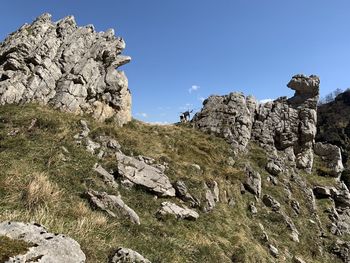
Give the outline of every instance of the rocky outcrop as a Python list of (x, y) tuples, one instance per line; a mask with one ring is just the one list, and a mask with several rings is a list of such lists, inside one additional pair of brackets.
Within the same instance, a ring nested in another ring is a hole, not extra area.
[(167, 215), (172, 215), (176, 217), (177, 219), (181, 219), (196, 220), (199, 216), (199, 214), (194, 210), (190, 209), (186, 207), (181, 207), (173, 203), (169, 202), (164, 202), (161, 204), (161, 208), (157, 211), (157, 217), (159, 218), (163, 218)]
[(314, 149), (315, 154), (321, 157), (324, 162), (326, 163), (327, 167), (326, 167), (328, 171), (327, 172), (328, 175), (336, 177), (340, 175), (344, 168), (342, 161), (342, 157), (340, 148), (338, 146), (326, 143), (323, 143), (319, 142), (315, 144)]
[(107, 213), (109, 216), (114, 217), (122, 216), (125, 217), (132, 222), (139, 225), (140, 221), (139, 217), (135, 211), (125, 204), (123, 200), (122, 201), (121, 196), (110, 195), (104, 192), (99, 192), (91, 190), (89, 190), (86, 194), (93, 206)]
[(216, 181), (212, 181), (204, 183), (204, 187), (205, 193), (204, 198), (203, 211), (205, 212), (209, 212), (213, 210), (216, 205), (216, 203), (220, 201), (219, 198), (219, 189), (218, 185)]
[(53, 263), (59, 263), (63, 262), (70, 263), (85, 263), (86, 258), (79, 245), (75, 240), (60, 234), (53, 234), (48, 232), (44, 227), (37, 224), (29, 224), (18, 222), (2, 222), (0, 225), (0, 236), (6, 236), (13, 239), (23, 240), (32, 245), (26, 254), (12, 257), (5, 262), (8, 263), (23, 263), (30, 262)]
[(121, 153), (116, 153), (118, 170), (118, 174), (123, 178), (129, 181), (133, 184), (135, 184), (143, 187), (159, 196), (168, 197), (174, 197), (176, 192), (171, 183), (169, 179), (164, 173), (164, 167), (160, 167), (155, 165), (150, 165), (146, 163), (144, 158), (138, 159), (131, 157), (125, 155)]
[(130, 57), (120, 55), (125, 47), (124, 39), (115, 36), (112, 29), (105, 32), (96, 32), (92, 25), (78, 27), (72, 15), (52, 23), (50, 14), (42, 14), (31, 24), (25, 24), (17, 31), (9, 35), (0, 45), (0, 104), (38, 102), (42, 104), (49, 104), (59, 109), (75, 113), (89, 113), (97, 119), (102, 120), (113, 117), (121, 125), (131, 120), (131, 96), (128, 87), (128, 81), (124, 73), (115, 69), (130, 61)]
[(118, 248), (112, 256), (109, 261), (109, 263), (152, 263), (147, 259), (142, 256), (142, 255), (135, 251), (127, 248)]
[(272, 102), (260, 104), (253, 98), (249, 96), (247, 97), (240, 93), (234, 93), (224, 96), (212, 96), (203, 102), (203, 109), (195, 115), (192, 121), (197, 128), (203, 131), (218, 135), (226, 139), (232, 146), (236, 154), (245, 149), (250, 140), (254, 140), (267, 150), (271, 156), (276, 156), (278, 152), (283, 152), (282, 156), (289, 161), (295, 161), (297, 167), (305, 170), (311, 172), (313, 161), (313, 147), (316, 130), (317, 115), (316, 111), (319, 94), (319, 85), (320, 81), (318, 77), (314, 75), (308, 77), (303, 75), (295, 75), (287, 85), (290, 88), (295, 91), (295, 95), (289, 99), (282, 97)]

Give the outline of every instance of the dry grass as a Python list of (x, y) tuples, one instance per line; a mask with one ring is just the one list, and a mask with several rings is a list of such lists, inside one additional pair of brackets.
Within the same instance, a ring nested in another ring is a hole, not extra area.
[(22, 194), (22, 200), (25, 205), (25, 207), (31, 210), (36, 209), (42, 207), (48, 206), (51, 204), (57, 204), (61, 198), (62, 190), (59, 190), (57, 185), (51, 182), (48, 178), (48, 176), (43, 173), (36, 173), (31, 175), (30, 174), (30, 179), (28, 183), (24, 188)]

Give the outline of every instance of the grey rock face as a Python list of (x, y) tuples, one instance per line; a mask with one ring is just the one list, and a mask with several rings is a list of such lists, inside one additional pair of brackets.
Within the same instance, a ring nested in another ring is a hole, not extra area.
[(121, 153), (116, 153), (118, 164), (118, 172), (120, 176), (128, 180), (134, 184), (142, 186), (160, 196), (166, 197), (175, 197), (175, 190), (171, 184), (169, 178), (164, 174), (164, 170), (148, 164), (135, 158), (127, 156)]
[(173, 203), (169, 202), (164, 202), (161, 204), (161, 208), (157, 211), (157, 216), (158, 218), (162, 218), (168, 214), (173, 215), (178, 219), (182, 219), (195, 220), (199, 217), (199, 214), (194, 210), (190, 209), (186, 207), (181, 207)]
[(139, 217), (134, 210), (127, 206), (121, 198), (120, 196), (108, 195), (107, 193), (90, 190), (86, 193), (91, 203), (96, 207), (104, 211), (109, 215), (112, 217), (117, 217), (121, 215), (128, 218), (130, 221), (134, 223), (139, 225), (140, 221)]
[(268, 246), (270, 254), (274, 257), (277, 258), (279, 256), (279, 252), (277, 248), (274, 246), (270, 244)]
[(203, 131), (218, 135), (226, 139), (232, 146), (235, 153), (244, 150), (250, 140), (257, 142), (267, 150), (271, 156), (276, 156), (277, 150), (282, 151), (288, 160), (296, 162), (297, 167), (305, 170), (311, 172), (313, 161), (313, 153), (312, 149), (316, 132), (316, 126), (317, 116), (316, 112), (319, 95), (319, 77), (312, 75), (308, 77), (302, 75), (295, 75), (287, 86), (295, 91), (295, 95), (289, 99), (282, 97), (272, 102), (265, 103), (259, 105), (256, 100), (251, 97), (245, 97), (239, 93), (232, 93), (226, 96), (212, 96), (204, 101), (202, 110), (196, 114), (192, 121), (197, 128)]
[(149, 260), (145, 259), (142, 255), (137, 252), (127, 248), (118, 248), (114, 254), (110, 259), (109, 263), (151, 263)]
[(44, 104), (50, 104), (59, 109), (75, 113), (89, 113), (97, 119), (102, 120), (112, 117), (121, 125), (131, 120), (131, 96), (128, 87), (128, 82), (124, 72), (115, 69), (130, 61), (130, 57), (120, 55), (125, 46), (125, 42), (122, 38), (114, 36), (113, 29), (106, 32), (95, 32), (94, 27), (90, 25), (83, 27), (78, 27), (72, 15), (52, 23), (50, 14), (42, 14), (31, 24), (26, 24), (5, 39), (0, 45), (0, 104), (15, 103), (26, 103), (35, 101)]
[(350, 261), (350, 242), (343, 241), (338, 239), (332, 246), (331, 251), (336, 255), (345, 263), (349, 263)]
[(72, 263), (85, 263), (86, 258), (79, 245), (76, 241), (63, 235), (58, 235), (50, 233), (43, 227), (35, 224), (27, 224), (19, 222), (2, 222), (0, 225), (0, 235), (8, 237), (12, 239), (19, 239), (36, 245), (30, 248), (26, 254), (13, 257), (6, 261), (6, 263), (19, 263), (32, 262), (53, 263), (59, 263), (63, 262)]
[(327, 144), (319, 142), (315, 144), (314, 149), (315, 154), (319, 155), (325, 162), (327, 164), (329, 171), (329, 175), (337, 177), (338, 176), (339, 176), (344, 169), (343, 163), (342, 162), (342, 158), (341, 151), (339, 147), (331, 144)]

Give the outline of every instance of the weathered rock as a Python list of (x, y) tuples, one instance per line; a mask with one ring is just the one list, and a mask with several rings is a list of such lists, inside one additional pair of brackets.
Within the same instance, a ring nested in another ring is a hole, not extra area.
[(257, 172), (249, 165), (247, 165), (245, 169), (246, 175), (246, 179), (243, 183), (244, 186), (246, 190), (255, 195), (258, 197), (260, 197), (261, 193), (261, 175)]
[(176, 192), (171, 184), (169, 179), (164, 173), (164, 171), (156, 167), (147, 164), (143, 161), (138, 160), (135, 158), (127, 156), (121, 153), (117, 152), (116, 155), (118, 164), (118, 174), (122, 177), (128, 180), (137, 185), (144, 187), (148, 190), (160, 196), (169, 197), (174, 197)]
[(99, 192), (91, 190), (90, 190), (86, 193), (91, 203), (96, 207), (106, 212), (109, 216), (113, 217), (117, 217), (121, 215), (128, 218), (130, 221), (136, 224), (140, 224), (140, 220), (139, 217), (134, 210), (127, 206), (121, 198), (120, 196), (110, 195), (109, 195), (105, 192)]
[(277, 211), (279, 210), (281, 206), (279, 202), (272, 197), (272, 196), (265, 194), (262, 199), (263, 203), (268, 207), (272, 208), (273, 211)]
[(254, 203), (255, 202), (250, 202), (248, 206), (249, 211), (253, 214), (253, 215), (258, 213), (258, 211)]
[(300, 205), (298, 201), (296, 200), (292, 200), (291, 202), (291, 206), (294, 212), (298, 215), (300, 214)]
[(280, 165), (276, 162), (272, 160), (271, 160), (267, 163), (266, 167), (267, 173), (268, 171), (271, 175), (278, 176), (282, 171), (282, 169)]
[(63, 262), (72, 263), (85, 263), (86, 258), (79, 245), (75, 240), (60, 234), (59, 235), (50, 233), (42, 226), (35, 224), (27, 224), (19, 222), (2, 222), (0, 225), (0, 236), (6, 236), (13, 239), (23, 240), (33, 245), (25, 254), (12, 257), (4, 262), (9, 263), (22, 263), (31, 262), (54, 263), (59, 263)]
[(175, 182), (174, 187), (176, 191), (176, 196), (180, 198), (182, 200), (186, 202), (190, 202), (191, 207), (199, 207), (200, 205), (200, 201), (196, 198), (194, 197), (190, 194), (186, 185), (183, 181), (179, 180)]
[(173, 203), (169, 202), (164, 202), (161, 204), (161, 208), (157, 211), (157, 217), (160, 218), (164, 218), (164, 216), (169, 215), (167, 214), (174, 215), (177, 219), (181, 219), (196, 220), (199, 216), (199, 214), (194, 210), (190, 209), (186, 207), (181, 207)]
[(205, 200), (203, 208), (204, 213), (205, 212), (210, 212), (215, 207), (217, 202), (219, 202), (219, 190), (217, 182), (213, 181), (214, 182), (210, 182), (204, 183), (205, 196)]
[(331, 193), (330, 188), (321, 186), (317, 186), (313, 188), (313, 192), (316, 198), (328, 198), (332, 196)]
[(293, 258), (293, 262), (296, 263), (306, 263), (302, 258), (298, 256), (294, 256)]
[(342, 158), (341, 151), (339, 147), (331, 144), (328, 144), (319, 142), (315, 144), (314, 149), (315, 154), (319, 155), (324, 161), (327, 166), (328, 171), (328, 175), (335, 176), (335, 177), (339, 176), (344, 169), (343, 163), (342, 162)]
[(335, 243), (332, 245), (331, 249), (332, 253), (336, 255), (345, 263), (349, 263), (350, 261), (350, 242), (343, 241), (339, 239), (337, 239)]
[(279, 253), (278, 249), (274, 246), (270, 244), (268, 245), (269, 251), (270, 253), (273, 257), (278, 258), (279, 254)]
[(127, 248), (118, 248), (113, 254), (109, 261), (109, 263), (151, 263), (149, 260), (145, 259), (142, 255), (135, 251)]
[(304, 169), (308, 172), (311, 172), (313, 161), (313, 153), (312, 149), (316, 132), (316, 126), (317, 116), (316, 111), (319, 94), (319, 77), (312, 75), (308, 77), (301, 75), (295, 75), (287, 86), (295, 91), (295, 95), (289, 99), (282, 97), (274, 101), (258, 105), (255, 99), (251, 97), (245, 97), (239, 93), (232, 93), (226, 96), (212, 96), (204, 101), (202, 110), (196, 114), (192, 121), (198, 129), (223, 137), (232, 145), (235, 153), (244, 150), (251, 140), (255, 141), (265, 148), (273, 158), (278, 154), (277, 150), (284, 152), (287, 160), (295, 162), (298, 168)]
[(113, 117), (121, 125), (131, 120), (131, 97), (126, 76), (122, 71), (116, 71), (117, 68), (130, 61), (130, 57), (122, 56), (121, 53), (126, 44), (122, 38), (114, 36), (113, 29), (106, 32), (95, 32), (94, 27), (90, 25), (83, 27), (78, 27), (72, 15), (52, 23), (50, 14), (42, 14), (31, 24), (26, 24), (5, 39), (0, 46), (0, 104), (38, 102), (42, 104), (50, 104), (59, 109), (75, 113), (91, 113), (93, 117), (102, 120)]
[(114, 179), (114, 176), (106, 171), (101, 165), (98, 165), (97, 162), (93, 168), (93, 170), (99, 174), (102, 178), (104, 182), (108, 185), (109, 185), (114, 188), (118, 188), (118, 184), (117, 183)]

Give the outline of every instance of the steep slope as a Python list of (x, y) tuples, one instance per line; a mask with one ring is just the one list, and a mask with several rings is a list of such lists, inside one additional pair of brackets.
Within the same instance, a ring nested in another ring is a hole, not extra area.
[[(317, 202), (316, 208), (311, 207), (309, 191), (314, 185), (336, 185), (334, 179), (305, 173), (293, 176), (291, 181), (282, 174), (276, 177), (269, 174), (265, 169), (268, 159), (263, 149), (252, 143), (247, 144), (248, 151), (233, 160), (231, 147), (224, 140), (181, 126), (154, 126), (133, 121), (121, 128), (116, 127), (114, 122), (104, 124), (96, 122), (88, 116), (83, 116), (87, 123), (80, 124), (80, 117), (66, 113), (59, 113), (49, 108), (32, 104), (25, 106), (6, 105), (0, 107), (0, 220), (33, 221), (44, 225), (52, 232), (64, 233), (78, 241), (87, 257), (87, 262), (106, 262), (109, 255), (119, 247), (127, 247), (137, 251), (152, 262), (293, 262), (293, 257), (301, 257), (307, 262), (342, 262), (331, 254), (335, 239), (326, 228), (321, 237), (319, 224), (326, 226), (330, 221), (322, 211), (333, 204), (325, 198)], [(132, 158), (142, 155), (142, 159), (156, 167), (165, 166), (165, 173), (174, 187), (180, 179), (187, 187), (191, 198), (187, 199), (177, 191), (177, 197), (162, 197), (144, 186), (132, 184), (120, 176), (119, 162), (113, 152), (119, 152), (119, 146), (114, 142), (112, 148), (104, 149), (103, 155), (100, 148), (91, 151), (91, 145), (100, 143), (101, 137), (118, 140), (122, 152)], [(91, 206), (85, 193), (91, 189), (113, 195), (120, 195), (123, 201), (139, 215), (140, 225), (132, 223), (122, 212), (115, 217)], [(170, 215), (159, 217), (157, 212), (165, 201), (192, 208), (200, 215), (196, 221), (177, 219)], [(261, 199), (242, 189), (242, 182), (246, 184), (247, 176), (252, 173), (260, 173), (262, 188)], [(96, 162), (114, 175), (117, 188), (110, 184), (94, 169)], [(247, 162), (251, 167), (251, 172), (247, 172)], [(85, 131), (86, 124), (90, 132)]]

